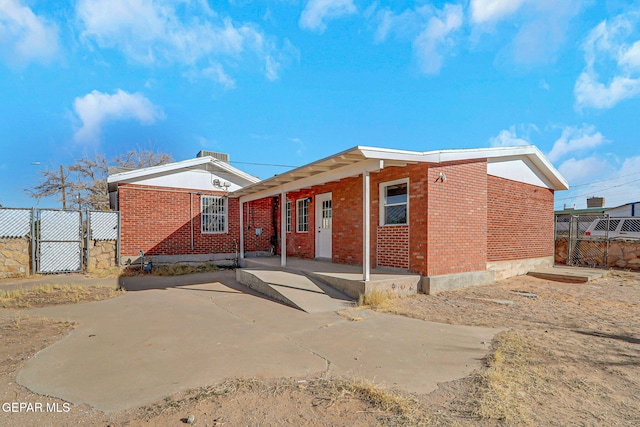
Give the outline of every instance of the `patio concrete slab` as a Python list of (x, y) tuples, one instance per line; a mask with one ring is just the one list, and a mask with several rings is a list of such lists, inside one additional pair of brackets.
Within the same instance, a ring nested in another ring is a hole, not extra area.
[(401, 296), (416, 295), (420, 287), (421, 279), (420, 275), (397, 269), (379, 268), (372, 269), (368, 282), (363, 281), (362, 266), (342, 264), (325, 261), (288, 257), (284, 267), (280, 265), (281, 261), (279, 257), (256, 257), (243, 259), (243, 265), (250, 269), (256, 269), (291, 272), (297, 274), (303, 274), (319, 283), (323, 283), (352, 299), (358, 299), (360, 295), (373, 291), (379, 291), (392, 293)]
[(295, 273), (286, 271), (259, 269), (237, 269), (236, 274), (236, 280), (265, 295), (308, 313), (314, 313), (340, 310), (353, 305), (351, 298), (332, 289), (322, 289), (318, 284), (302, 273)]
[(434, 324), (393, 315), (373, 314), (356, 323), (333, 313), (309, 314), (252, 294), (236, 282), (231, 271), (221, 271), (212, 282), (127, 293), (115, 299), (94, 303), (29, 310), (28, 314), (77, 322), (77, 328), (62, 340), (35, 355), (18, 374), (18, 382), (37, 393), (58, 397), (75, 404), (86, 403), (102, 411), (111, 412), (148, 404), (185, 389), (213, 384), (232, 377), (308, 377), (325, 373), (361, 377), (411, 392), (424, 393), (435, 389), (438, 383), (466, 376), (479, 365), (497, 329)]
[(588, 282), (605, 276), (609, 273), (607, 269), (598, 269), (581, 267), (555, 266), (554, 267), (548, 268), (536, 269), (528, 272), (527, 274), (536, 277), (549, 280), (572, 282)]

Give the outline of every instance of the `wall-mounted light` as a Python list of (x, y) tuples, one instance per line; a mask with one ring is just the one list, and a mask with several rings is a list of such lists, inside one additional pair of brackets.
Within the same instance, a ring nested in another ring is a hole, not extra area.
[(440, 172), (439, 175), (438, 180), (440, 180), (442, 182), (446, 182), (447, 180), (446, 174), (444, 172)]
[(221, 182), (220, 179), (212, 179), (212, 185), (217, 188), (224, 189), (224, 190), (227, 194), (231, 185), (231, 183), (227, 181), (225, 181)]
[(311, 203), (312, 201), (312, 197), (308, 197), (305, 199), (307, 203)]

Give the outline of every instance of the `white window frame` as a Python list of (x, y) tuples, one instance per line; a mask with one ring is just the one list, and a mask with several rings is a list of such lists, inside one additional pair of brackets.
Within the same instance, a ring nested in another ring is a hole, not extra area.
[[(224, 234), (228, 232), (228, 198), (223, 196), (211, 195), (202, 195), (201, 198), (201, 207), (200, 211), (201, 215), (201, 234)], [(212, 231), (205, 228), (208, 223), (205, 219), (209, 217), (215, 218), (218, 217), (222, 217), (224, 222), (223, 230), (216, 230)], [(222, 213), (216, 212), (205, 212), (205, 207), (207, 207), (207, 201), (212, 200), (222, 201)]]
[(286, 212), (285, 210), (286, 220), (286, 224), (285, 231), (289, 234), (292, 230), (292, 202), (289, 200), (287, 200), (285, 206)]
[[(306, 196), (305, 198), (296, 200), (296, 233), (308, 233), (309, 227), (309, 204), (308, 199)], [(303, 217), (307, 220), (302, 222), (300, 216), (302, 212), (303, 216), (305, 213), (307, 214)]]
[[(409, 178), (403, 178), (401, 179), (385, 182), (379, 184), (379, 226), (401, 226), (408, 225), (410, 220), (409, 215), (410, 210), (409, 207), (410, 196), (410, 191)], [(385, 224), (385, 207), (390, 206), (395, 206), (402, 205), (406, 205), (406, 223), (398, 224)], [(406, 184), (407, 188), (407, 194), (405, 203), (398, 203), (386, 204), (386, 188), (397, 184)]]

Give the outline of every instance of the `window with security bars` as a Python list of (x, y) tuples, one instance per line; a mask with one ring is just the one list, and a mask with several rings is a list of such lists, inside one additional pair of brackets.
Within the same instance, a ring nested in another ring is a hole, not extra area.
[(202, 196), (201, 201), (201, 229), (202, 233), (223, 233), (227, 232), (227, 199), (219, 196)]
[(408, 223), (408, 180), (406, 179), (386, 183), (382, 183), (380, 188), (381, 210), (381, 225), (404, 225)]
[(291, 221), (292, 219), (291, 214), (291, 210), (292, 206), (291, 201), (287, 201), (286, 204), (286, 232), (291, 232)]
[(296, 211), (297, 209), (297, 232), (308, 232), (308, 199), (297, 200)]

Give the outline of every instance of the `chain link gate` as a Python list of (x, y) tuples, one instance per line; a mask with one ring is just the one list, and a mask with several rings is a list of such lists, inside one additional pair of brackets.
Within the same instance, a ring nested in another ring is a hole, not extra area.
[(58, 210), (48, 209), (36, 209), (33, 226), (33, 235), (35, 239), (35, 256), (33, 260), (33, 270), (37, 273), (48, 273), (79, 272), (83, 271), (83, 224), (81, 211)]
[(609, 239), (608, 234), (614, 224), (617, 226), (616, 220), (611, 220), (607, 214), (582, 214), (578, 215), (557, 215), (555, 227), (556, 239), (567, 239), (567, 265), (591, 267), (607, 267), (607, 262)]

